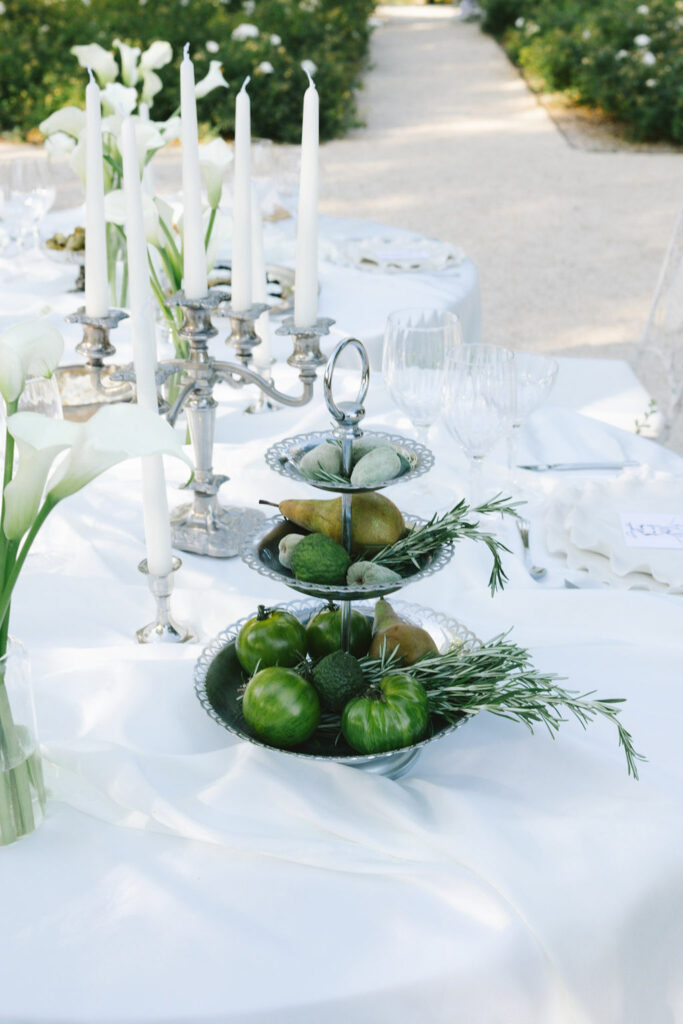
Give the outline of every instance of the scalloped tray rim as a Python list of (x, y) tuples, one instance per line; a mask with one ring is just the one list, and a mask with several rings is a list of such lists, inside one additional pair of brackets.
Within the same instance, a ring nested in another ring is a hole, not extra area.
[(295, 462), (287, 458), (287, 451), (309, 442), (309, 448), (333, 438), (329, 431), (315, 431), (286, 438), (272, 445), (267, 449), (264, 457), (267, 465), (274, 471), (291, 479), (308, 484), (317, 489), (339, 493), (364, 493), (377, 491), (396, 484), (406, 482), (423, 475), (431, 470), (435, 463), (434, 453), (425, 445), (399, 434), (393, 434), (382, 431), (364, 431), (361, 437), (370, 437), (385, 440), (400, 451), (406, 451), (418, 457), (417, 465), (396, 477), (392, 478), (372, 487), (326, 483), (307, 476), (301, 472)]

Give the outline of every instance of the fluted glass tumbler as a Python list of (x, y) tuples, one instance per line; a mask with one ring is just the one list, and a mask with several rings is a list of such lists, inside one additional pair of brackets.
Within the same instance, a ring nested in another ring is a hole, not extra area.
[(387, 320), (384, 339), (382, 373), (392, 400), (409, 419), (415, 428), (419, 440), (426, 441), (430, 426), (438, 419), (448, 353), (460, 347), (461, 333), (459, 318), (453, 312), (422, 308), (408, 308), (390, 313)]
[(481, 474), (484, 459), (509, 430), (515, 407), (515, 359), (512, 350), (492, 345), (464, 345), (449, 354), (444, 385), (443, 418), (448, 430), (458, 442), (470, 460), (470, 503), (476, 506), (481, 500)]

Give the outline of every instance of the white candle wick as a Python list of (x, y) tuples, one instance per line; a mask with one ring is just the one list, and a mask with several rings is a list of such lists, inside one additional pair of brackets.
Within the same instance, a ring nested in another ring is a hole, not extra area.
[(311, 75), (308, 69), (304, 69), (306, 75), (307, 75), (309, 83), (309, 86), (315, 89), (316, 88), (314, 80)]
[(244, 81), (240, 90), (240, 94), (246, 92), (247, 85), (249, 84), (251, 80), (250, 76), (247, 76)]
[(95, 83), (92, 67), (88, 65), (87, 70), (89, 78), (89, 82), (91, 83)]
[(185, 59), (189, 59), (189, 53), (190, 43), (189, 41), (184, 45), (183, 50), (183, 58)]

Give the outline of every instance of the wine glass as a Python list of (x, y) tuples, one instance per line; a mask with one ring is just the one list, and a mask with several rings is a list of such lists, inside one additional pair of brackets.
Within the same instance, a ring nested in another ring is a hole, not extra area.
[(40, 413), (52, 418), (63, 418), (63, 413), (61, 397), (56, 377), (52, 375), (48, 377), (33, 377), (27, 379), (18, 403), (18, 411), (30, 411)]
[(484, 344), (466, 344), (450, 352), (447, 359), (443, 404), (443, 416), (447, 429), (459, 443), (470, 460), (470, 502), (474, 507), (480, 503), (483, 460), (509, 428), (515, 407), (515, 355), (510, 349)]
[(558, 371), (558, 362), (553, 358), (545, 354), (515, 351), (516, 383), (516, 404), (511, 421), (511, 429), (508, 436), (508, 467), (512, 475), (513, 482), (517, 483), (517, 470), (518, 448), (520, 429), (525, 419), (545, 401), (553, 388)]
[(448, 353), (460, 348), (461, 336), (460, 321), (453, 312), (422, 308), (410, 308), (393, 312), (388, 317), (385, 331), (382, 364), (382, 373), (393, 402), (408, 416), (415, 428), (419, 440), (426, 441), (430, 427), (438, 418)]
[(0, 192), (2, 199), (0, 206), (0, 219), (10, 248), (32, 247), (38, 244), (38, 224), (53, 204), (56, 193), (55, 186), (51, 179), (50, 168), (45, 158), (34, 158), (15, 157), (0, 162)]

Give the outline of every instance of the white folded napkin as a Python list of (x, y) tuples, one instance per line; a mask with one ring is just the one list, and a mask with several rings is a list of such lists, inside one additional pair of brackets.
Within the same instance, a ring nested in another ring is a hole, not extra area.
[(556, 487), (546, 517), (547, 542), (550, 552), (565, 555), (569, 568), (585, 570), (610, 585), (683, 594), (683, 542), (676, 530), (677, 517), (683, 517), (683, 479), (644, 467), (624, 471), (616, 478), (587, 481)]

